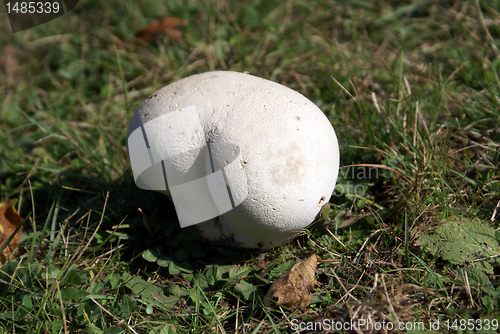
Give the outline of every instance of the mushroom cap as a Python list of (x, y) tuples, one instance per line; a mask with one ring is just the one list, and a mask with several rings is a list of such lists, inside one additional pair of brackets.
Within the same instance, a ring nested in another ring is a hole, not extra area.
[[(165, 166), (168, 182), (167, 190), (160, 187), (156, 189), (172, 198), (174, 188), (184, 182), (202, 178), (218, 170), (222, 170), (232, 198), (232, 208), (197, 225), (202, 236), (213, 241), (228, 241), (235, 245), (248, 248), (268, 249), (285, 243), (294, 235), (313, 221), (323, 205), (329, 201), (336, 183), (339, 167), (339, 152), (337, 138), (330, 122), (321, 110), (305, 97), (297, 92), (277, 83), (247, 74), (227, 71), (216, 71), (191, 76), (173, 83), (159, 90), (142, 103), (133, 116), (129, 126), (127, 146), (130, 155), (130, 136), (141, 126), (148, 135), (148, 141), (155, 140), (152, 156), (169, 157)], [(145, 130), (147, 123), (165, 115), (170, 117), (169, 125), (152, 126)], [(209, 152), (201, 147), (209, 146)]]

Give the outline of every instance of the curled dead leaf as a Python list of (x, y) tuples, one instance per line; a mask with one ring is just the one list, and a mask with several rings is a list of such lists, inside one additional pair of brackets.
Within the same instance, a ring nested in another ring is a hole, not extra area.
[(257, 267), (261, 269), (265, 269), (266, 268), (265, 253), (261, 253), (257, 256), (257, 260), (260, 262), (257, 265)]
[(314, 254), (302, 262), (295, 264), (289, 272), (275, 281), (264, 298), (265, 305), (273, 308), (278, 305), (282, 305), (288, 307), (295, 307), (300, 306), (303, 310), (311, 303), (312, 299), (310, 292), (314, 289), (315, 277), (315, 272), (318, 260), (318, 256)]
[[(13, 201), (6, 201), (0, 204), (0, 247), (4, 245), (4, 244), (15, 231), (19, 226), (23, 220), (17, 212), (13, 205)], [(0, 255), (0, 264), (3, 264), (16, 248), (18, 243), (21, 238), (21, 231), (18, 231), (15, 236), (11, 239), (10, 243), (5, 247), (3, 251)]]
[(177, 28), (179, 28), (187, 23), (187, 21), (179, 18), (173, 17), (169, 17), (161, 19), (152, 22), (144, 28), (138, 31), (135, 35), (136, 38), (143, 41), (147, 43), (155, 40), (158, 36), (162, 35), (166, 35), (172, 38), (176, 39), (180, 39), (182, 36), (182, 32)]

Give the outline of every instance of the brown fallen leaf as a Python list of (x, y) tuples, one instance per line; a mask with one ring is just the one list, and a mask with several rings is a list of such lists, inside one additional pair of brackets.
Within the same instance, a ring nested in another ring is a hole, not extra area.
[(19, 70), (20, 51), (10, 45), (5, 45), (3, 48), (3, 55), (0, 54), (0, 66), (2, 66), (6, 75), (8, 85), (11, 86), (16, 83), (18, 78), (17, 74)]
[(135, 35), (136, 38), (143, 41), (147, 43), (155, 40), (158, 36), (162, 35), (166, 35), (172, 38), (176, 39), (180, 39), (182, 36), (182, 32), (177, 28), (179, 28), (187, 23), (187, 20), (183, 20), (179, 18), (173, 17), (168, 17), (166, 18), (160, 19), (152, 22), (144, 28), (138, 31)]
[(261, 269), (265, 269), (266, 265), (265, 257), (265, 253), (261, 253), (257, 256), (257, 260), (259, 260), (259, 264), (258, 262), (257, 267)]
[(288, 307), (295, 307), (299, 306), (304, 310), (311, 303), (312, 299), (310, 292), (314, 289), (315, 277), (315, 271), (318, 260), (318, 256), (314, 254), (302, 262), (295, 264), (289, 272), (275, 281), (264, 298), (265, 305), (273, 308), (278, 305), (282, 305)]
[[(23, 220), (17, 212), (13, 206), (13, 201), (6, 201), (0, 204), (0, 248), (4, 244), (22, 222)], [(21, 231), (17, 231), (19, 232), (12, 238), (10, 242), (0, 255), (0, 264), (3, 264), (15, 249), (21, 237)]]

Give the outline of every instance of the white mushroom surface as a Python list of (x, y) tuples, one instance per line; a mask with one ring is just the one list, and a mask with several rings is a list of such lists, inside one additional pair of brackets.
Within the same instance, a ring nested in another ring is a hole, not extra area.
[[(215, 241), (228, 242), (241, 247), (265, 250), (285, 243), (294, 235), (313, 221), (323, 205), (329, 201), (336, 183), (339, 167), (339, 152), (337, 138), (330, 122), (321, 110), (301, 94), (280, 84), (244, 73), (216, 71), (191, 76), (173, 83), (159, 90), (142, 103), (133, 116), (128, 131), (128, 143), (129, 155), (132, 161), (130, 146), (132, 135), (146, 132), (152, 157), (156, 161), (165, 158), (163, 174), (167, 174), (168, 186), (155, 188), (154, 181), (141, 181), (151, 185), (142, 188), (157, 190), (171, 197), (176, 186), (181, 186), (185, 182), (201, 179), (221, 169), (231, 201), (229, 208), (221, 209), (221, 205), (197, 203), (196, 197), (184, 199), (197, 208), (202, 214), (216, 208), (214, 213), (207, 213), (210, 218), (197, 225), (203, 238)], [(173, 198), (180, 222), (190, 217), (180, 217), (181, 203)], [(168, 124), (154, 121), (165, 115), (169, 117)], [(135, 178), (141, 180), (133, 171)]]

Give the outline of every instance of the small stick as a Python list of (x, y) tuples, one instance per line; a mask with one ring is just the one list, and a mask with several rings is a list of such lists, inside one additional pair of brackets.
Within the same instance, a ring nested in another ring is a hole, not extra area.
[(500, 207), (500, 199), (496, 206), (491, 217), (491, 220), (492, 222), (495, 221), (497, 213)]

